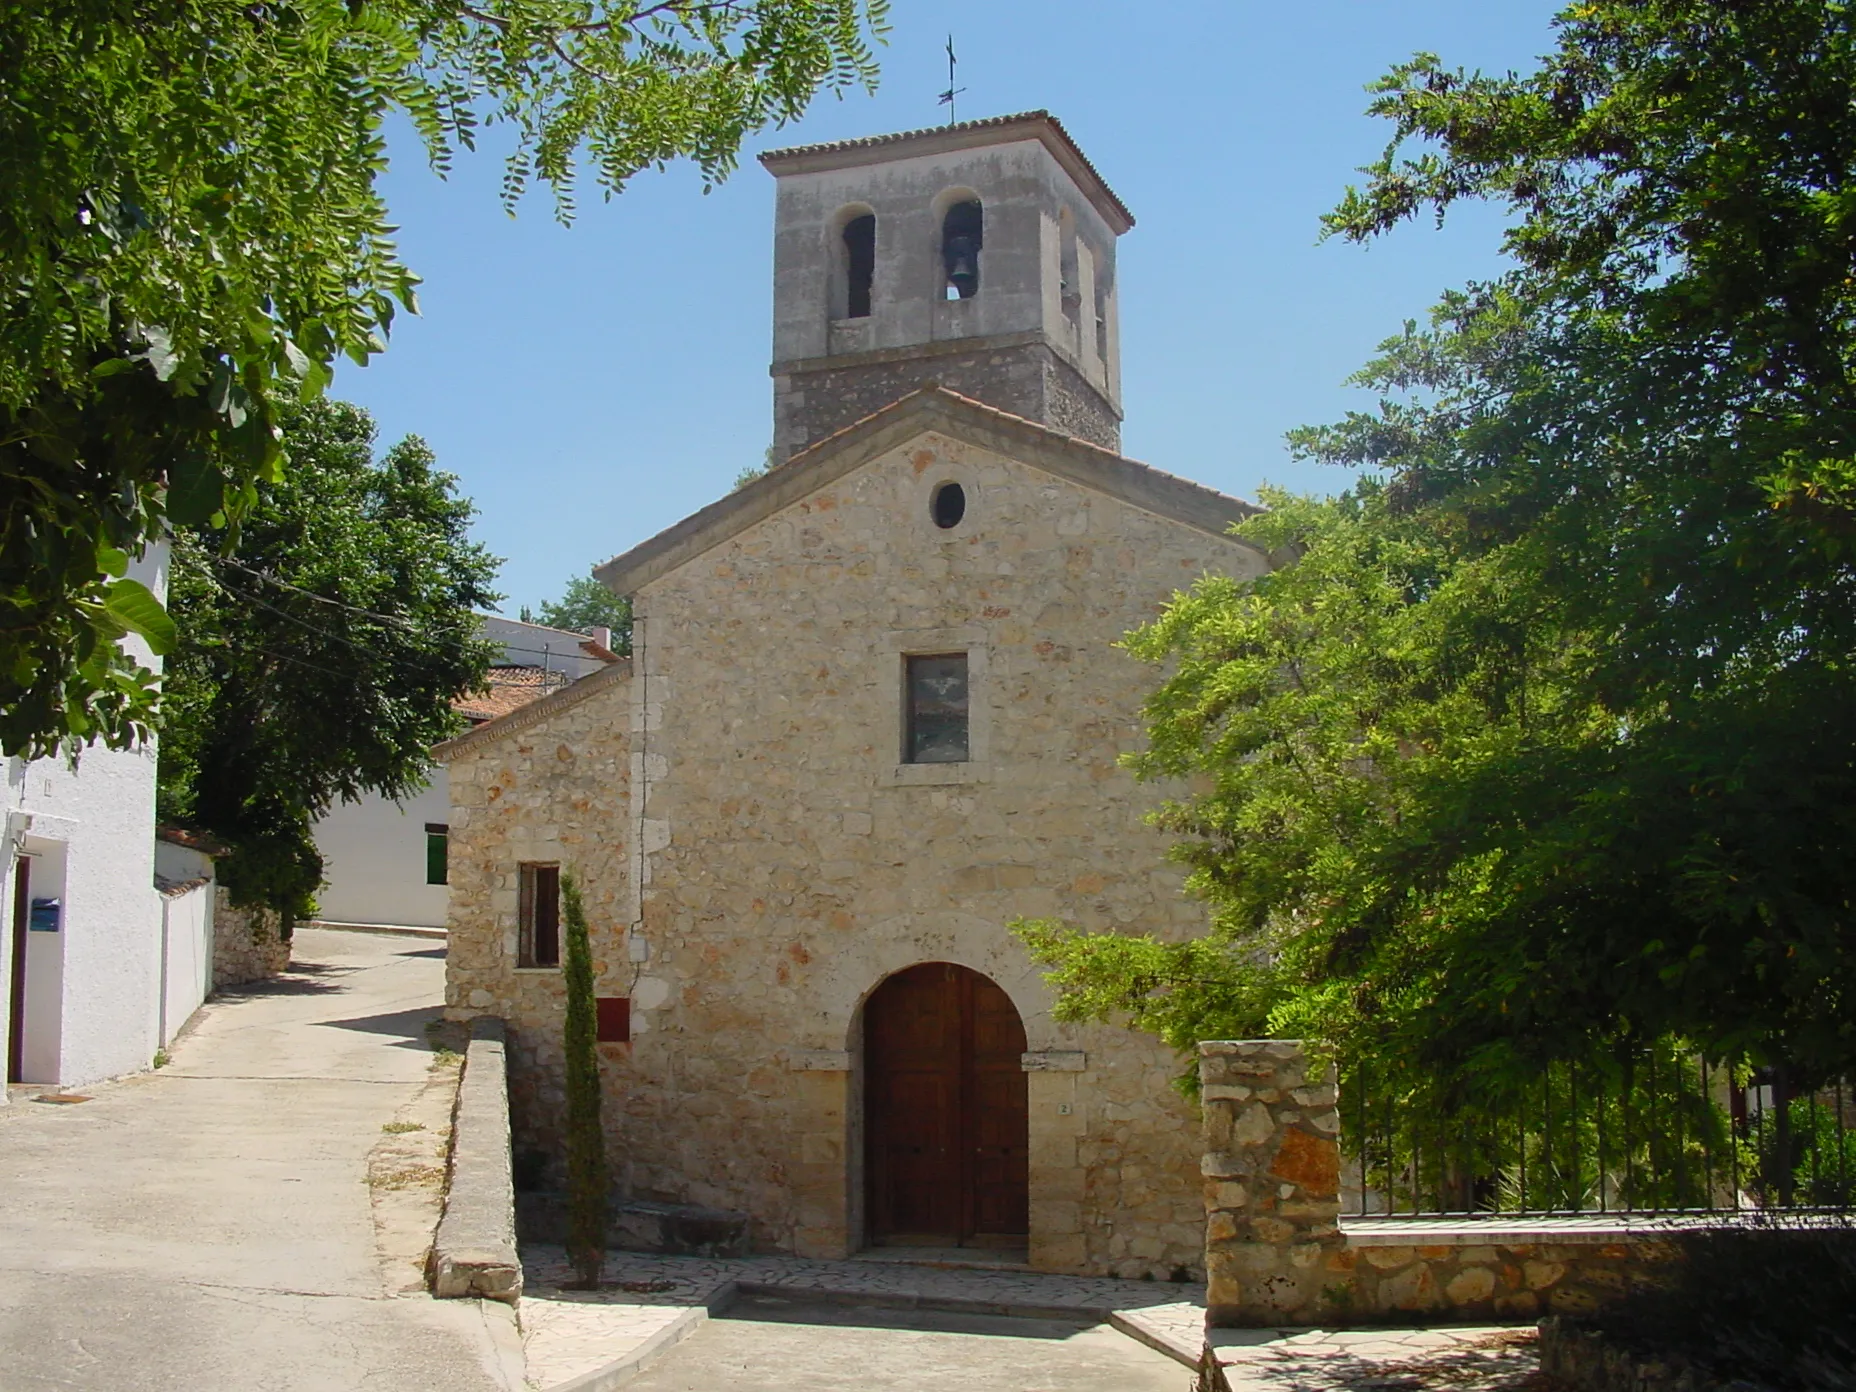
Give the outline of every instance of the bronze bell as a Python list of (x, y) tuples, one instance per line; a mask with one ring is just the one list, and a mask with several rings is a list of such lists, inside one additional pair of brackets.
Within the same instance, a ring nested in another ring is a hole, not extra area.
[(944, 247), (944, 259), (948, 281), (963, 299), (972, 297), (978, 289), (977, 247), (975, 238), (962, 234), (948, 238)]

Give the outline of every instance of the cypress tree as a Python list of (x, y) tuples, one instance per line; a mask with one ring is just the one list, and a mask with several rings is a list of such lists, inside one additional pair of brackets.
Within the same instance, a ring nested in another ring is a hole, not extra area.
[(567, 1123), (568, 1255), (585, 1289), (597, 1289), (603, 1262), (607, 1224), (607, 1169), (601, 1113), (601, 1085), (596, 1043), (596, 1003), (588, 927), (577, 878), (567, 871), (560, 879), (564, 910), (566, 1013), (564, 1035)]

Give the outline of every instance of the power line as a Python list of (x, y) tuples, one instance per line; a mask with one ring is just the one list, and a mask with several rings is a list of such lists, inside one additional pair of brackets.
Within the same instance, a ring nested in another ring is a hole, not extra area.
[(262, 570), (249, 566), (229, 557), (214, 555), (212, 559), (322, 604), (352, 612), (409, 630), (415, 626), (402, 617), (380, 613), (336, 600), (282, 580)]

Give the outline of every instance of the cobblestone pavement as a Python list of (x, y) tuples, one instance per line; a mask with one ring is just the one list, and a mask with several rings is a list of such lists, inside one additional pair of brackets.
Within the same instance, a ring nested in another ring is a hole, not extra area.
[[(916, 1265), (877, 1260), (817, 1261), (783, 1257), (712, 1260), (617, 1253), (609, 1255), (599, 1292), (566, 1290), (573, 1276), (560, 1247), (526, 1247), (522, 1316), (531, 1388), (547, 1389), (628, 1356), (647, 1354), (695, 1331), (711, 1301), (725, 1303), (731, 1288), (804, 1299), (808, 1296), (863, 1297), (892, 1309), (949, 1309), (1044, 1318), (1066, 1312), (1080, 1322), (1104, 1321), (1187, 1364), (1195, 1364), (1205, 1335), (1198, 1287), (1041, 1274), (1018, 1270)], [(1218, 1330), (1212, 1336), (1235, 1392), (1546, 1392), (1537, 1368), (1531, 1329), (1453, 1327), (1427, 1330)]]

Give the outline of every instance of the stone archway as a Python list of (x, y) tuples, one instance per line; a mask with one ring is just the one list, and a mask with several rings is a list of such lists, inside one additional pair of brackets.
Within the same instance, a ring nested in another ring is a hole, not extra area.
[(885, 979), (869, 997), (863, 1009), (866, 1212), (869, 1241), (874, 1245), (1021, 1248), (1027, 1243), (1029, 1130), (1026, 1079), (1021, 1060), (1026, 1047), (1025, 1027), (1009, 995), (987, 976), (950, 962), (932, 962), (909, 967)]

